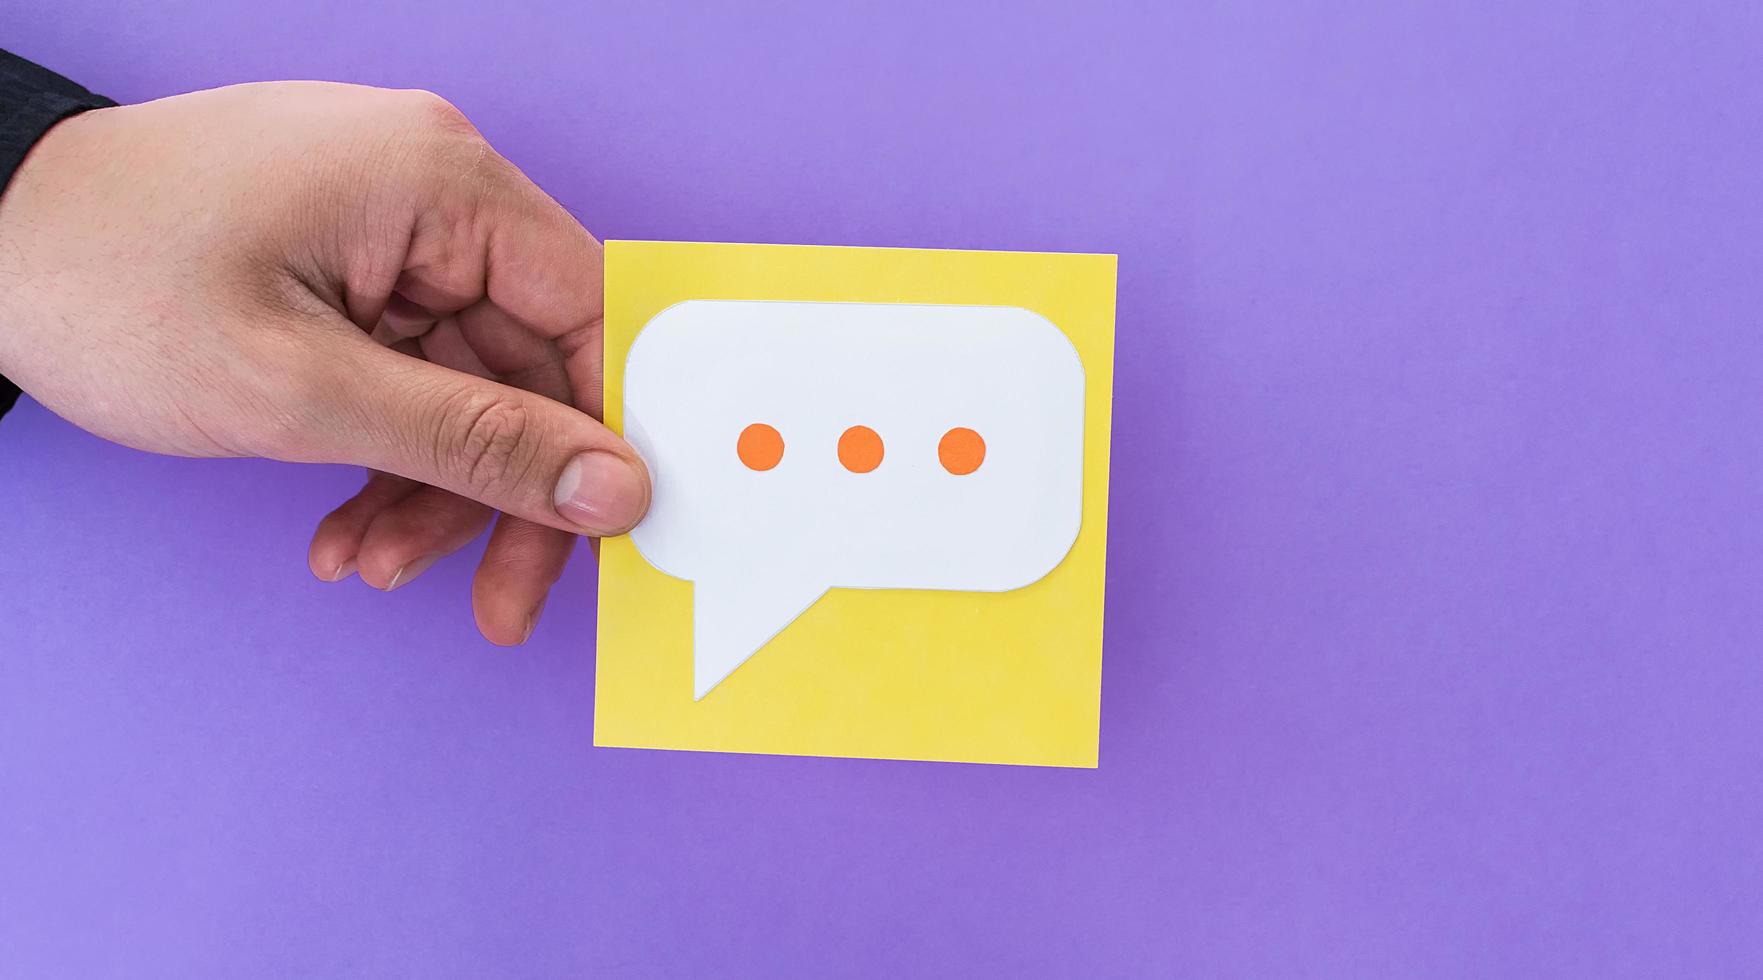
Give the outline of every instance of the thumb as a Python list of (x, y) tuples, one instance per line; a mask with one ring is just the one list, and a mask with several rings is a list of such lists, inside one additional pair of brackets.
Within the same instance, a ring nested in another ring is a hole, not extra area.
[(642, 517), (651, 499), (651, 480), (645, 464), (629, 444), (584, 412), (544, 396), (460, 372), (375, 345), (363, 345), (362, 354), (369, 361), (349, 373), (343, 406), (365, 424), (339, 427), (338, 460), (382, 470), (440, 487), (515, 516), (552, 527), (598, 537), (629, 531)]

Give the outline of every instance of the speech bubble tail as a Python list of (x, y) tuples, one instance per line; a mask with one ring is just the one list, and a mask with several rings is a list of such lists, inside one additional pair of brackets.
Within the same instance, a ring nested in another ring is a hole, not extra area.
[(694, 583), (693, 615), (694, 657), (694, 699), (699, 701), (818, 600), (827, 590), (823, 587), (779, 588), (775, 583), (737, 582), (708, 582), (700, 580)]

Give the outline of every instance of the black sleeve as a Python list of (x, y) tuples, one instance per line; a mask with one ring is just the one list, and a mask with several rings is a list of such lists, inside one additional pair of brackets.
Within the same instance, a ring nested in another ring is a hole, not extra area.
[[(62, 77), (0, 49), (0, 195), (4, 192), (12, 176), (36, 141), (56, 122), (85, 110), (116, 105), (113, 101), (93, 93)], [(19, 389), (0, 376), (0, 416), (11, 408), (20, 394)]]

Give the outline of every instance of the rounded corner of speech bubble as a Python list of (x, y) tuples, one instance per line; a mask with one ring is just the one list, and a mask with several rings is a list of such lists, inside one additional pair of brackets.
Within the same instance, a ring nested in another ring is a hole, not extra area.
[[(1039, 582), (1062, 563), (1075, 544), (1082, 524), (1084, 368), (1075, 344), (1049, 317), (1023, 307), (689, 300), (662, 309), (643, 326), (626, 356), (624, 389), (625, 434), (653, 469), (656, 490), (649, 517), (630, 535), (639, 555), (664, 574), (693, 583), (694, 700), (700, 699), (833, 588), (1010, 592)], [(973, 422), (986, 430), (986, 455), (975, 476), (937, 466), (936, 435)], [(735, 435), (753, 420), (774, 423), (783, 433), (782, 464), (758, 470), (735, 461)], [(888, 445), (873, 471), (842, 466), (830, 448), (841, 426), (861, 420)]]
[(669, 321), (682, 315), (682, 311), (687, 311), (706, 300), (688, 299), (673, 302), (652, 315), (637, 331), (625, 355), (625, 363), (627, 376), (631, 365), (648, 343), (653, 343), (657, 328), (665, 326)]

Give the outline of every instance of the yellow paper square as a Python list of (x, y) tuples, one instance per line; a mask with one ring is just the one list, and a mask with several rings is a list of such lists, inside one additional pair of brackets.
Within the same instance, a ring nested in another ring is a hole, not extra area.
[(1024, 307), (1058, 325), (1075, 347), (1085, 370), (1083, 514), (1077, 539), (1062, 563), (1033, 585), (1003, 593), (832, 589), (703, 700), (693, 700), (692, 584), (661, 573), (644, 559), (627, 536), (602, 542), (594, 742), (601, 746), (1086, 767), (1097, 765), (1116, 269), (1113, 255), (692, 243), (611, 241), (605, 253), (605, 416), (610, 427), (622, 432), (623, 373), (631, 343), (652, 317), (676, 303), (693, 299), (897, 303)]

